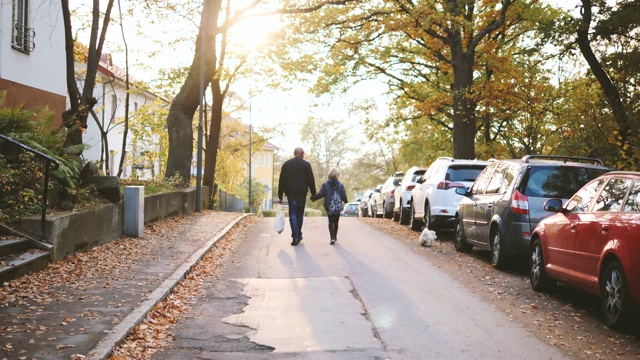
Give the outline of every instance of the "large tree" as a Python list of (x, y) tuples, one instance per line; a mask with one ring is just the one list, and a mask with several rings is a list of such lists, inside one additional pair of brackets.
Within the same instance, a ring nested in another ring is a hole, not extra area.
[(301, 4), (293, 2), (293, 6), (287, 6), (276, 9), (270, 1), (254, 0), (243, 8), (234, 10), (231, 0), (204, 0), (193, 60), (183, 85), (171, 104), (168, 118), (169, 152), (166, 174), (167, 178), (177, 174), (182, 178), (185, 184), (189, 184), (191, 163), (193, 151), (193, 136), (192, 121), (200, 102), (200, 87), (204, 78), (205, 90), (210, 87), (212, 97), (210, 127), (206, 141), (205, 168), (202, 185), (211, 186), (215, 183), (215, 170), (219, 145), (223, 103), (235, 78), (240, 70), (246, 63), (242, 57), (232, 64), (228, 64), (228, 30), (236, 24), (252, 16), (307, 13), (312, 12), (327, 6), (339, 6), (357, 0), (330, 0), (316, 1), (309, 4)]
[[(518, 3), (514, 0), (472, 1), (443, 0), (418, 2), (407, 0), (390, 0), (353, 4), (340, 9), (327, 9), (319, 16), (291, 19), (290, 44), (301, 44), (296, 51), (284, 51), (280, 54), (284, 68), (300, 71), (319, 71), (322, 75), (316, 87), (316, 91), (343, 90), (342, 85), (365, 79), (384, 78), (391, 90), (399, 98), (409, 99), (416, 111), (403, 120), (410, 121), (424, 117), (452, 131), (453, 156), (460, 158), (475, 158), (476, 114), (479, 98), (475, 88), (476, 76), (483, 71), (478, 66), (479, 57), (494, 50), (492, 34), (518, 21), (521, 8), (530, 8), (538, 5), (526, 3)], [(307, 45), (310, 41), (325, 46), (322, 51)]]
[[(639, 115), (633, 105), (632, 99), (638, 99), (633, 93), (637, 94), (637, 68), (640, 61), (637, 32), (640, 25), (640, 1), (619, 1), (616, 9), (608, 6), (605, 0), (581, 0), (580, 17), (576, 32), (577, 37), (576, 42), (593, 75), (599, 83), (608, 105), (618, 126), (617, 137), (614, 141), (619, 145), (621, 159), (616, 165), (620, 167), (636, 167), (640, 165), (640, 152), (636, 149), (640, 143), (638, 139), (639, 129), (638, 119)], [(592, 45), (593, 42), (605, 50), (600, 60)], [(599, 21), (594, 25), (594, 7), (600, 10)]]

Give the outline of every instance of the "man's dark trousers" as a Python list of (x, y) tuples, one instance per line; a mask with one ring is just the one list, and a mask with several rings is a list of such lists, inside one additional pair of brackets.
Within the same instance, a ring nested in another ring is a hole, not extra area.
[(289, 219), (292, 232), (292, 237), (294, 242), (299, 242), (302, 237), (301, 229), (303, 224), (304, 211), (306, 202), (306, 196), (289, 196), (287, 197), (289, 209)]

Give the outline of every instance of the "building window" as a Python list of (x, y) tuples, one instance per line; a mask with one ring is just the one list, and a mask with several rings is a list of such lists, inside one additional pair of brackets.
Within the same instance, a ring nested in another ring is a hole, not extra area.
[(35, 35), (35, 31), (29, 27), (30, 24), (29, 19), (29, 0), (13, 0), (13, 6), (12, 47), (17, 50), (27, 53), (33, 52), (35, 45), (34, 41)]

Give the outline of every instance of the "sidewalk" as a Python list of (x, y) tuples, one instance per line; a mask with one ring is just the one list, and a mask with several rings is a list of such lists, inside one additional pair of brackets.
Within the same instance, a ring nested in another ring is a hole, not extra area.
[(106, 358), (114, 344), (124, 338), (127, 332), (143, 318), (149, 309), (170, 292), (175, 285), (202, 255), (237, 222), (243, 218), (244, 214), (208, 211), (195, 214), (183, 215), (167, 219), (145, 227), (144, 236), (136, 239), (124, 238), (52, 264), (45, 270), (19, 278), (0, 288), (0, 359), (60, 359), (83, 358), (102, 359)]

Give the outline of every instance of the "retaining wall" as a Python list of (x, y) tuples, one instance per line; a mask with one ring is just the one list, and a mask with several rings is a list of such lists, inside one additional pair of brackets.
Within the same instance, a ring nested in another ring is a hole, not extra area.
[[(51, 261), (59, 260), (78, 251), (86, 250), (101, 244), (122, 238), (123, 228), (123, 201), (116, 204), (108, 204), (77, 212), (61, 213), (47, 217), (45, 227), (45, 241), (53, 246), (51, 253)], [(145, 196), (144, 207), (144, 225), (172, 216), (195, 211), (196, 188), (189, 188), (184, 190)], [(40, 228), (40, 218), (24, 218), (21, 225), (24, 231), (32, 233), (36, 236)], [(202, 210), (209, 207), (209, 191), (208, 187), (202, 187)]]

